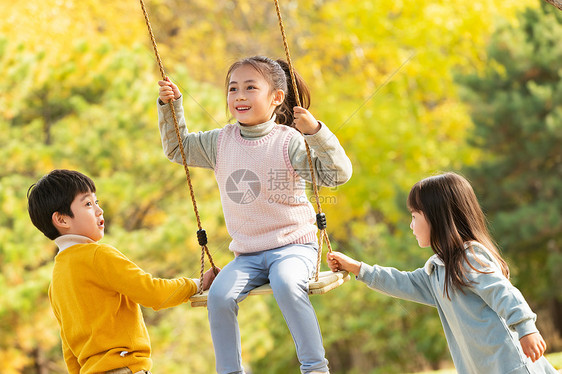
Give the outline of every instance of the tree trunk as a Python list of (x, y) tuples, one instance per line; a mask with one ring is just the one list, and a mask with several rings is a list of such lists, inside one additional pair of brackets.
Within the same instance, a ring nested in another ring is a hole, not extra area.
[(562, 302), (556, 299), (555, 298), (552, 302), (551, 307), (551, 311), (554, 324), (555, 328), (557, 331), (560, 337), (562, 337)]
[(544, 0), (559, 9), (562, 10), (562, 0)]
[(48, 374), (48, 370), (45, 364), (45, 361), (43, 353), (41, 349), (42, 348), (37, 347), (32, 351), (32, 355), (34, 359), (34, 366), (37, 374)]

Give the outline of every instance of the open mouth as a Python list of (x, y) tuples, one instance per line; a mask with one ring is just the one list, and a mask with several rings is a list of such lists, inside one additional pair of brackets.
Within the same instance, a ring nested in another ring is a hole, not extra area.
[(98, 225), (100, 228), (104, 228), (104, 220), (102, 219), (98, 224)]
[(250, 108), (249, 106), (239, 106), (235, 108), (238, 112), (245, 112), (251, 109)]

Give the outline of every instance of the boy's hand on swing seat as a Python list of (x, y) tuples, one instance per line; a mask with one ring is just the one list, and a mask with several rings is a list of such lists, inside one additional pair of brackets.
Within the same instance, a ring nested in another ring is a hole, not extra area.
[(202, 286), (202, 290), (204, 291), (209, 289), (212, 283), (220, 271), (221, 269), (217, 267), (216, 268), (217, 269), (216, 274), (213, 268), (210, 269), (205, 272), (203, 276)]
[(520, 339), (520, 343), (523, 350), (524, 354), (528, 357), (534, 362), (538, 360), (544, 353), (546, 349), (546, 343), (542, 337), (540, 333), (536, 332), (524, 336)]
[(159, 98), (163, 103), (167, 103), (173, 100), (177, 100), (182, 96), (177, 86), (174, 83), (173, 84), (167, 76), (166, 80), (162, 80), (158, 81), (159, 87), (160, 85), (159, 92)]

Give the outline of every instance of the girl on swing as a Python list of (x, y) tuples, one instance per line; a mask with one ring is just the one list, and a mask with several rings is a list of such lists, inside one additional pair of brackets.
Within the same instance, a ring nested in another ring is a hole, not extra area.
[(219, 129), (195, 133), (187, 132), (180, 91), (169, 79), (160, 81), (158, 108), (159, 126), (164, 152), (171, 161), (182, 163), (171, 111), (167, 103), (172, 101), (178, 120), (182, 142), (189, 166), (213, 169), (218, 183), (226, 225), (231, 238), (230, 249), (236, 256), (217, 276), (209, 292), (207, 304), (218, 374), (243, 373), (239, 327), (237, 321), (238, 305), (252, 289), (269, 282), (293, 338), (302, 373), (329, 373), (318, 322), (308, 295), (308, 282), (316, 269), (318, 245), (314, 210), (306, 196), (304, 181), (312, 181), (307, 158), (304, 139), (293, 127), (303, 133), (310, 147), (314, 170), (319, 184), (326, 186), (334, 186), (345, 183), (351, 177), (352, 165), (334, 134), (307, 110), (310, 104), (309, 90), (300, 76), (294, 73), (302, 107), (297, 106), (288, 65), (285, 61), (256, 56), (236, 62), (229, 68), (226, 79), (227, 102), (229, 110), (236, 122)]

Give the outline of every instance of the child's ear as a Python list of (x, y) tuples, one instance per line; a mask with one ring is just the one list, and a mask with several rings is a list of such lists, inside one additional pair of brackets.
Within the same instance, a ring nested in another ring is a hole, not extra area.
[(67, 228), (69, 227), (68, 216), (60, 213), (61, 212), (54, 212), (52, 216), (52, 222), (56, 229), (57, 228), (60, 232), (61, 227), (62, 229)]
[(277, 106), (282, 104), (285, 98), (285, 93), (283, 90), (279, 89), (274, 92), (274, 95), (272, 103), (272, 104)]

